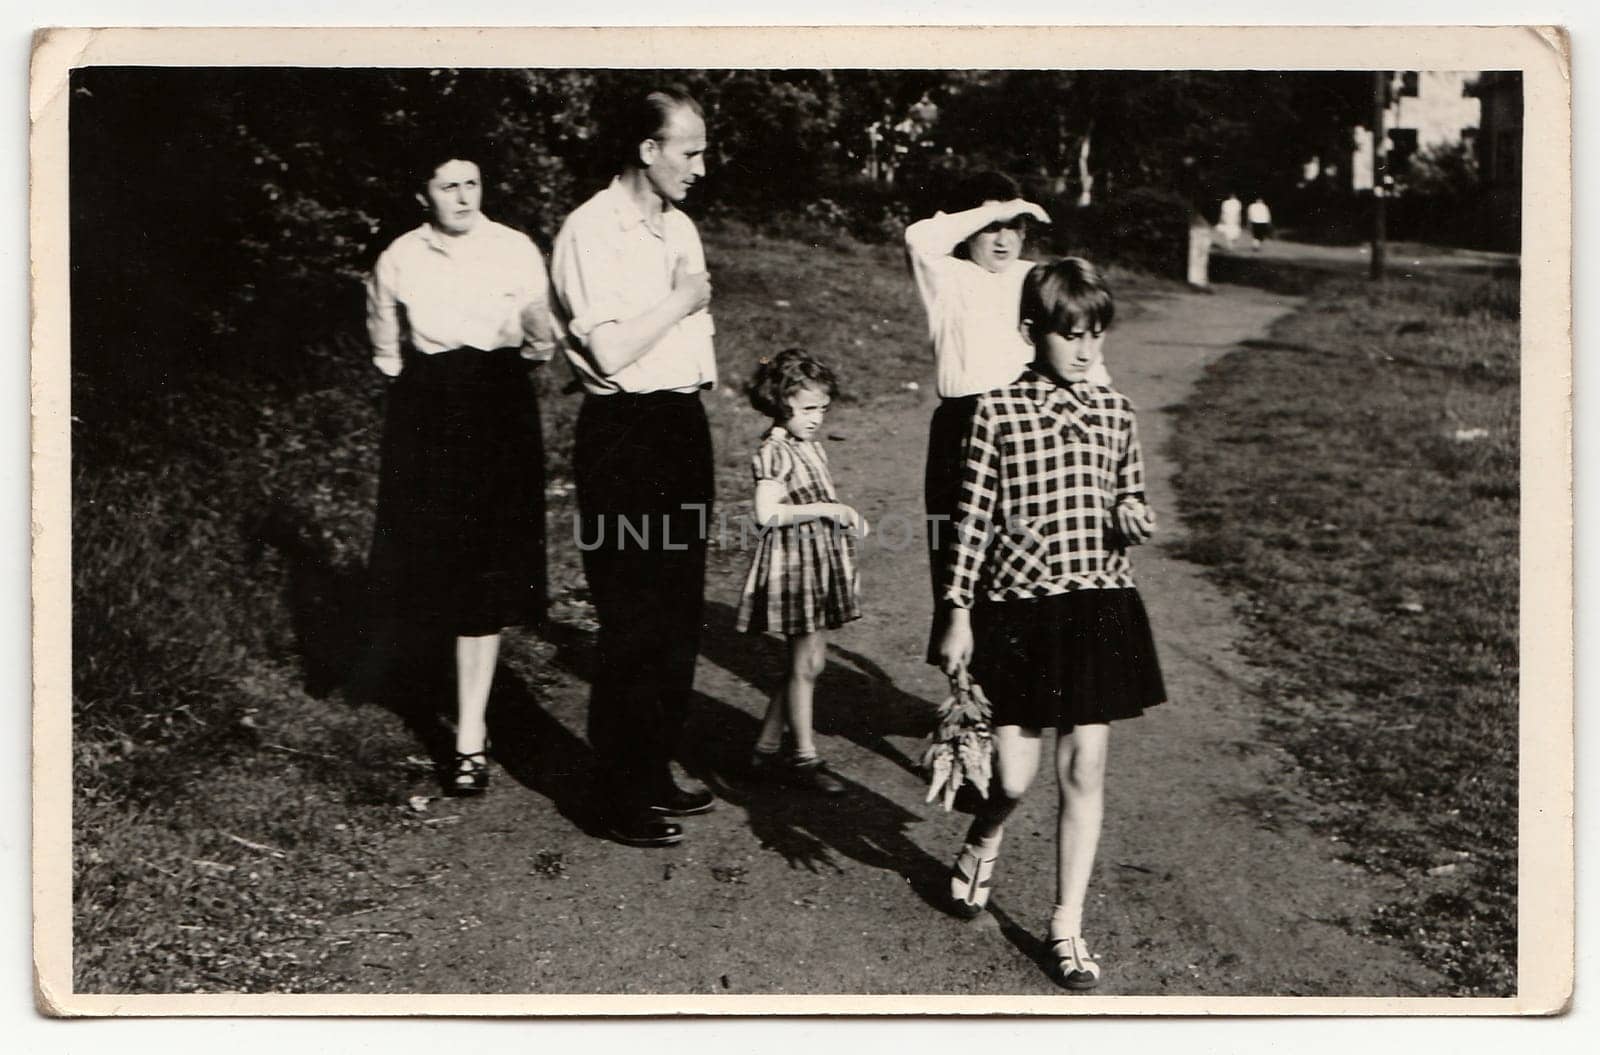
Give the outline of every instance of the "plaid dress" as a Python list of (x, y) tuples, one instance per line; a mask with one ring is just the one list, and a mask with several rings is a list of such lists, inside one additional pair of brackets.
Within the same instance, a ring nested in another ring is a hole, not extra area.
[[(761, 531), (743, 591), (737, 617), (737, 630), (753, 632), (776, 631), (789, 636), (838, 627), (861, 616), (854, 536), (832, 521), (814, 520)], [(751, 461), (755, 481), (775, 481), (785, 488), (784, 502), (795, 505), (838, 501), (822, 446), (818, 442), (797, 440), (781, 427), (772, 428)]]

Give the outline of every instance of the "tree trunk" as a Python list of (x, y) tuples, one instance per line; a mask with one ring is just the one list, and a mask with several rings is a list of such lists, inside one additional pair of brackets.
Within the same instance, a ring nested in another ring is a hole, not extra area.
[(1087, 130), (1080, 141), (1078, 156), (1078, 170), (1081, 189), (1078, 200), (1078, 205), (1082, 207), (1090, 205), (1092, 201), (1092, 191), (1094, 179), (1089, 167), (1089, 157), (1091, 145), (1091, 133)]

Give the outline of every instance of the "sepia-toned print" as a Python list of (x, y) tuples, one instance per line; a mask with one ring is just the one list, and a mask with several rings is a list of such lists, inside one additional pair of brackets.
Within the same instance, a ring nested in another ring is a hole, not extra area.
[[(1568, 129), (1565, 86), (1535, 30), (1392, 42), (1378, 70), (1349, 47), (1361, 31), (1197, 31), (1198, 49), (1160, 31), (1100, 31), (1105, 56), (955, 64), (939, 32), (881, 31), (914, 61), (869, 63), (827, 31), (795, 31), (804, 61), (770, 64), (761, 31), (728, 31), (720, 60), (704, 40), (672, 68), (560, 57), (558, 30), (397, 58), (381, 33), (361, 64), (327, 61), (310, 41), (285, 64), (233, 30), (225, 63), (125, 55), (114, 32), (65, 63), (41, 43), (35, 130), (38, 692), (37, 820), (42, 1007), (51, 1013), (240, 1013), (359, 1012), (532, 1013), (707, 1011), (1550, 1012), (1571, 992), (1571, 833), (1558, 806), (1570, 792), (1570, 514), (1524, 522), (1531, 492), (1566, 498), (1566, 155), (1540, 145)], [(1271, 70), (1230, 61), (1255, 32), (1286, 44)]]

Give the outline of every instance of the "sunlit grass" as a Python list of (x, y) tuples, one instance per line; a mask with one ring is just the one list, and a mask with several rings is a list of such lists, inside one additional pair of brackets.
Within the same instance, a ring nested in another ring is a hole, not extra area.
[(1337, 808), (1332, 822), (1356, 862), (1403, 878), (1407, 895), (1384, 909), (1373, 927), (1404, 943), (1468, 994), (1507, 995), (1515, 990), (1518, 682), (1518, 277), (1426, 272), (1376, 285), (1357, 279), (1324, 281), (1304, 310), (1277, 325), (1271, 341), (1227, 357), (1208, 372), (1174, 433), (1183, 505), (1194, 531), (1187, 555), (1208, 564), (1239, 600), (1253, 632), (1251, 648), (1280, 707), (1265, 717)]

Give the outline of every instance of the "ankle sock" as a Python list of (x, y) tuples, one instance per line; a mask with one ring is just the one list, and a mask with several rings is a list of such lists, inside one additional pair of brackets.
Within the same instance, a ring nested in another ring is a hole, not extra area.
[(1081, 911), (1073, 912), (1069, 907), (1058, 904), (1053, 907), (1050, 925), (1050, 934), (1052, 939), (1081, 936)]
[(792, 758), (795, 763), (800, 763), (815, 762), (819, 757), (816, 749), (813, 746), (810, 750), (803, 751), (797, 748), (794, 752)]
[(987, 860), (997, 858), (1003, 837), (1003, 831), (990, 836), (969, 843), (980, 859)]

